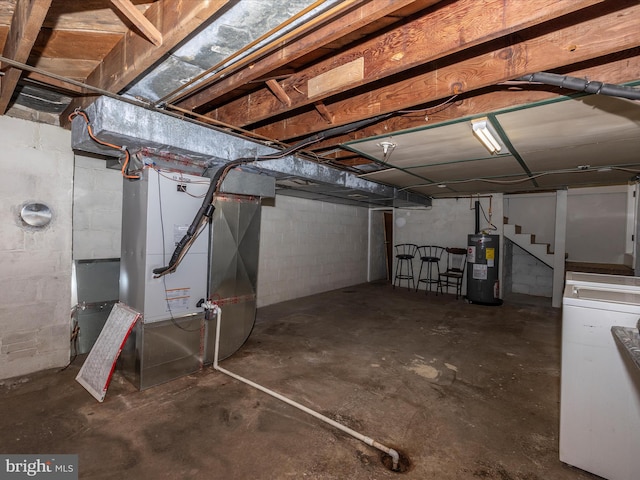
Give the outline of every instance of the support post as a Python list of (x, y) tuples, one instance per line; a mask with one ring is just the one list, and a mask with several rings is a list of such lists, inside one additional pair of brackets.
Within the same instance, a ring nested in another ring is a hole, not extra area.
[(565, 189), (556, 191), (556, 205), (555, 226), (553, 283), (552, 306), (559, 309), (562, 305), (562, 299), (564, 287), (565, 271), (566, 241), (567, 200), (568, 193)]

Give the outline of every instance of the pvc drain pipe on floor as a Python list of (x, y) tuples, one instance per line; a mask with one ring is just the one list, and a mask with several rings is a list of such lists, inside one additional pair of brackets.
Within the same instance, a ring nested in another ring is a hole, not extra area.
[(263, 392), (292, 406), (326, 423), (383, 452), (391, 456), (393, 464), (392, 470), (398, 470), (399, 459), (399, 455), (397, 451), (386, 446), (369, 437), (364, 435), (294, 401), (280, 394), (225, 369), (219, 366), (218, 361), (220, 332), (221, 328), (221, 308), (215, 304), (211, 310), (216, 313), (216, 332), (214, 354), (214, 361), (213, 365), (214, 369)]

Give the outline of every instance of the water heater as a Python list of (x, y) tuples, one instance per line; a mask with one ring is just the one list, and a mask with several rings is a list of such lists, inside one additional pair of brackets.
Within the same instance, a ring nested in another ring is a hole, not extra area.
[(487, 305), (501, 305), (502, 301), (499, 297), (500, 293), (499, 282), (499, 248), (500, 236), (480, 233), (468, 235), (467, 259), (468, 267), (467, 280), (467, 300), (472, 303)]

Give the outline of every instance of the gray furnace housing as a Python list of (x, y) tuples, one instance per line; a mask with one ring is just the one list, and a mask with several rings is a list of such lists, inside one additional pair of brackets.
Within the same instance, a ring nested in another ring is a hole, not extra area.
[(220, 358), (228, 357), (241, 347), (250, 334), (255, 321), (260, 222), (260, 195), (273, 196), (273, 179), (265, 176), (235, 172), (233, 176), (242, 175), (243, 191), (252, 191), (256, 195), (224, 193), (215, 196), (213, 220), (198, 237), (173, 273), (155, 279), (153, 269), (168, 265), (176, 244), (185, 233), (202, 202), (202, 196), (209, 187), (209, 178), (164, 170), (159, 172), (147, 167), (139, 180), (124, 180), (123, 201), (122, 253), (120, 277), (120, 300), (143, 314), (142, 320), (137, 323), (121, 353), (118, 365), (128, 379), (140, 390), (192, 373), (213, 362), (213, 349), (215, 338), (215, 318), (206, 319), (202, 302), (209, 299), (223, 307), (225, 318), (220, 341)]

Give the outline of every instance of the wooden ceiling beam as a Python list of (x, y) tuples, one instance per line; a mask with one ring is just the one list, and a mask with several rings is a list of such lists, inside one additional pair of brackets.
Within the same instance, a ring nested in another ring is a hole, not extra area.
[[(496, 86), (481, 90), (476, 94), (455, 99), (444, 105), (417, 111), (416, 113), (393, 117), (355, 132), (325, 140), (314, 145), (308, 149), (314, 151), (330, 149), (351, 141), (411, 129), (430, 126), (476, 115), (483, 115), (509, 108), (547, 101), (556, 98), (560, 95), (568, 95), (577, 93), (569, 90), (541, 85), (531, 85), (523, 84), (519, 86)], [(584, 78), (600, 81), (605, 78), (608, 83), (622, 84), (640, 79), (640, 48), (629, 51), (630, 55), (613, 55), (607, 63), (586, 66), (577, 70), (562, 71), (562, 74), (578, 78)]]
[[(128, 31), (124, 36), (85, 80), (87, 84), (112, 92), (117, 93), (132, 82), (174, 47), (206, 22), (230, 1), (220, 0), (177, 2), (173, 0), (158, 0), (146, 10), (145, 15), (159, 30), (164, 38), (161, 47), (156, 47), (134, 32)], [(69, 127), (68, 115), (78, 107), (84, 107), (92, 102), (93, 98), (84, 97), (73, 100), (70, 105), (61, 116), (60, 125)]]
[(269, 89), (278, 100), (283, 103), (287, 105), (291, 105), (291, 99), (283, 89), (278, 81), (274, 79), (268, 79), (265, 83)]
[[(335, 125), (343, 125), (377, 115), (400, 111), (448, 97), (455, 93), (468, 92), (513, 79), (530, 73), (555, 69), (640, 46), (640, 31), (637, 27), (637, 20), (640, 16), (640, 5), (635, 1), (623, 0), (606, 6), (615, 8), (585, 20), (550, 32), (542, 26), (530, 28), (525, 39), (514, 36), (505, 37), (497, 40), (493, 43), (494, 50), (438, 67), (435, 63), (431, 70), (368, 92), (351, 96), (326, 105), (333, 115)], [(255, 129), (258, 134), (284, 141), (326, 129), (326, 124), (320, 115), (313, 110)]]
[[(116, 11), (110, 4), (108, 0), (57, 0), (52, 3), (49, 14), (45, 20), (43, 27), (58, 30), (76, 31), (102, 33), (110, 33), (122, 35), (129, 30), (129, 26), (123, 21)], [(143, 13), (153, 4), (155, 0), (135, 0), (136, 9)]]
[[(294, 42), (290, 42), (284, 45), (280, 44), (268, 54), (250, 63), (249, 68), (243, 68), (232, 74), (215, 78), (216, 82), (205, 89), (175, 104), (183, 108), (196, 111), (205, 108), (207, 104), (241, 86), (260, 78), (267, 77), (273, 72), (297, 59), (337, 40), (344, 36), (416, 2), (416, 0), (368, 0), (366, 3), (350, 10), (338, 18), (309, 30), (303, 35), (298, 36)], [(441, 0), (431, 0), (426, 2), (422, 0), (422, 8), (436, 3)]]
[(44, 27), (41, 31), (31, 52), (31, 57), (58, 58), (61, 62), (65, 59), (77, 59), (92, 60), (96, 63), (103, 59), (122, 37), (122, 34), (107, 32), (83, 31), (56, 29), (52, 29)]
[(290, 105), (281, 104), (264, 88), (214, 110), (207, 115), (230, 124), (245, 126), (300, 108), (332, 95), (338, 94), (428, 63), (471, 47), (577, 11), (602, 2), (602, 0), (548, 0), (533, 2), (505, 2), (501, 0), (460, 0), (445, 5), (426, 14), (318, 64), (288, 77), (279, 84), (292, 100)]
[(114, 5), (148, 40), (158, 47), (162, 45), (163, 40), (162, 35), (154, 25), (132, 4), (130, 0), (111, 0), (112, 5)]
[[(51, 4), (52, 0), (17, 0), (6, 42), (1, 56), (22, 63), (26, 63)], [(4, 71), (4, 75), (0, 80), (0, 116), (5, 114), (22, 72), (18, 69), (10, 67), (6, 70), (0, 66)]]

